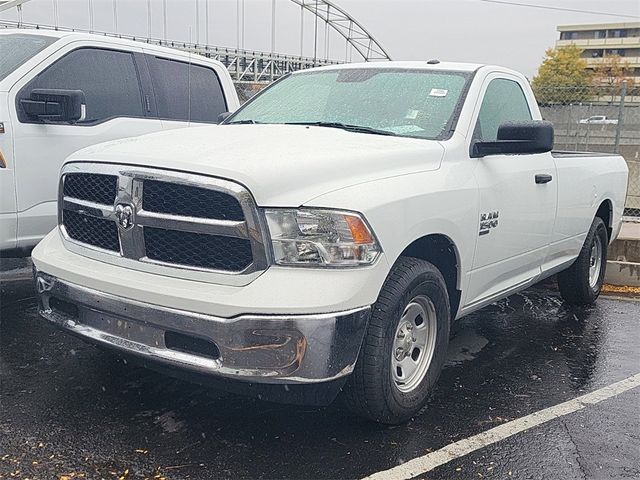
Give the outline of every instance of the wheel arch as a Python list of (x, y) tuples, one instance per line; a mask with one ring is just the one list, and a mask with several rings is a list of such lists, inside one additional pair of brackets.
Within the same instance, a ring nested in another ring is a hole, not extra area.
[(444, 278), (449, 296), (452, 320), (456, 318), (460, 305), (462, 289), (461, 284), (461, 268), (460, 253), (454, 241), (447, 235), (438, 233), (434, 234), (428, 234), (416, 239), (404, 248), (398, 257), (412, 257), (421, 259), (430, 262), (440, 271)]
[(597, 210), (594, 217), (601, 218), (605, 225), (607, 230), (608, 239), (611, 240), (613, 229), (613, 205), (610, 199), (606, 199), (602, 201)]

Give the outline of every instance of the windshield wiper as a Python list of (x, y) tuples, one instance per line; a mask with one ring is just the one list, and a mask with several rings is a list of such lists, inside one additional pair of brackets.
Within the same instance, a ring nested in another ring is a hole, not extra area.
[(358, 133), (364, 133), (381, 135), (392, 136), (396, 136), (398, 135), (390, 131), (378, 129), (370, 127), (347, 124), (339, 122), (328, 122), (318, 121), (316, 122), (286, 122), (285, 125), (294, 125), (317, 126), (323, 127), (336, 128)]
[(251, 119), (247, 119), (245, 120), (241, 120), (226, 122), (225, 124), (229, 125), (232, 124), (257, 124), (262, 123), (264, 122), (259, 122)]

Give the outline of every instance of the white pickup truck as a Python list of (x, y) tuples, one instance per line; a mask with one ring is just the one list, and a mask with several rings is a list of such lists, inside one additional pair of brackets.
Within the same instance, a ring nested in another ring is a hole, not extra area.
[(614, 125), (618, 124), (618, 119), (610, 119), (603, 115), (592, 116), (584, 119), (579, 120), (578, 124), (598, 124), (605, 125), (607, 124)]
[(56, 225), (58, 176), (65, 159), (75, 151), (97, 143), (195, 124), (217, 123), (220, 113), (235, 110), (240, 104), (228, 70), (218, 61), (189, 53), (134, 41), (81, 33), (40, 30), (0, 29), (0, 256), (25, 256)]
[(445, 361), (451, 321), (557, 273), (561, 296), (571, 304), (594, 303), (603, 283), (607, 246), (619, 233), (627, 183), (627, 165), (619, 155), (552, 152), (553, 126), (543, 120), (525, 76), (501, 67), (431, 61), (332, 66), (295, 73), (268, 87), (220, 125), (159, 133), (94, 146), (72, 155), (61, 172), (59, 195), (59, 226), (34, 249), (33, 260), (41, 315), (49, 321), (89, 341), (144, 360), (149, 364), (223, 380), (224, 388), (245, 390), (285, 402), (329, 403), (340, 391), (350, 409), (374, 421), (400, 423), (422, 410)]

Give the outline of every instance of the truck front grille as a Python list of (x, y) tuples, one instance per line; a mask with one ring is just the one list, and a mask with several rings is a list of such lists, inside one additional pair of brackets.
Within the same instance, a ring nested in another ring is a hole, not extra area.
[(64, 196), (87, 201), (103, 204), (112, 205), (116, 198), (118, 177), (113, 175), (78, 173), (71, 173), (66, 175), (64, 183)]
[(64, 170), (61, 183), (60, 208), (61, 229), (65, 241), (83, 248), (83, 253), (89, 253), (93, 250), (136, 261), (142, 270), (147, 270), (159, 266), (177, 269), (191, 269), (233, 274), (251, 273), (266, 268), (267, 262), (258, 212), (248, 191), (238, 184), (221, 179), (175, 172), (107, 164), (74, 164), (72, 173)]
[(244, 220), (244, 215), (240, 204), (237, 199), (227, 194), (204, 188), (152, 180), (144, 180), (143, 185), (143, 209), (150, 212), (154, 212), (203, 218), (240, 221)]
[(113, 221), (85, 215), (66, 209), (63, 213), (63, 222), (68, 236), (76, 241), (114, 252), (120, 252), (120, 246), (117, 226)]
[(150, 227), (144, 227), (144, 235), (147, 257), (161, 262), (194, 266), (208, 269), (232, 271), (241, 271), (248, 267), (252, 261), (251, 243), (247, 240), (216, 235), (201, 234)]

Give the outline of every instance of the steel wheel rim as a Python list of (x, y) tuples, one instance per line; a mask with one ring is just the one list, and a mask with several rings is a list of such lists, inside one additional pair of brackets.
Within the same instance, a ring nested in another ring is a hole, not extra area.
[(414, 298), (408, 303), (404, 310), (395, 333), (391, 357), (392, 378), (396, 387), (400, 392), (407, 393), (416, 389), (421, 383), (426, 375), (434, 355), (437, 335), (437, 319), (434, 305), (430, 299), (422, 295)]
[(589, 284), (592, 289), (595, 289), (598, 283), (600, 275), (602, 259), (602, 245), (600, 237), (597, 234), (594, 239), (594, 242), (591, 248), (589, 264)]

